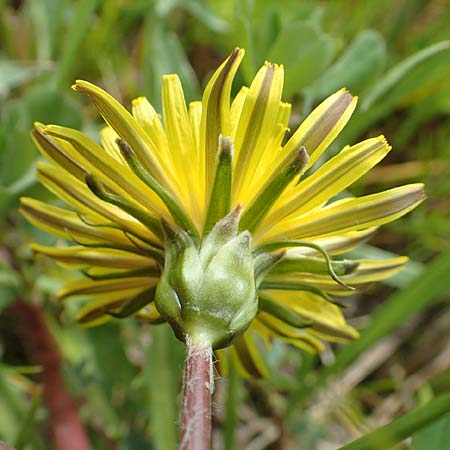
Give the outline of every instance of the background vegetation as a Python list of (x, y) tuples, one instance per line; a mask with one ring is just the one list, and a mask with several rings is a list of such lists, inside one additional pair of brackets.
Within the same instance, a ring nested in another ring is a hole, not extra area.
[[(450, 162), (450, 8), (445, 0), (312, 1), (304, 0), (156, 0), (150, 1), (84, 0), (0, 1), (0, 405), (0, 438), (23, 450), (49, 450), (51, 438), (65, 425), (88, 431), (93, 450), (176, 450), (177, 415), (175, 406), (181, 379), (183, 349), (165, 326), (150, 328), (133, 320), (115, 321), (95, 329), (80, 329), (74, 322), (75, 303), (57, 304), (53, 295), (67, 277), (77, 277), (32, 254), (26, 244), (32, 241), (51, 243), (51, 239), (24, 221), (17, 213), (18, 198), (24, 194), (47, 200), (52, 197), (35, 182), (34, 167), (39, 156), (28, 135), (34, 120), (80, 128), (94, 137), (101, 126), (98, 115), (84, 97), (70, 91), (70, 83), (78, 77), (95, 82), (126, 104), (135, 96), (144, 94), (159, 109), (161, 74), (176, 72), (181, 76), (188, 100), (197, 99), (210, 73), (235, 45), (248, 50), (236, 84), (247, 83), (265, 59), (286, 65), (285, 99), (294, 103), (292, 128), (322, 99), (344, 85), (361, 98), (355, 115), (328, 155), (349, 143), (384, 132), (395, 150), (351, 191), (365, 194), (406, 182), (423, 181), (427, 184), (428, 201), (405, 218), (383, 228), (370, 243), (358, 251), (358, 256), (381, 258), (401, 253), (412, 257), (405, 271), (391, 280), (350, 298), (346, 310), (349, 321), (363, 331), (360, 340), (343, 348), (331, 345), (318, 357), (277, 343), (265, 355), (272, 377), (262, 381), (241, 380), (233, 371), (228, 379), (216, 378), (215, 448), (251, 450), (334, 450), (363, 434), (450, 391), (450, 277)], [(441, 450), (450, 442), (450, 415), (434, 414), (435, 422), (419, 430), (421, 422), (413, 422), (417, 431), (398, 448)], [(387, 449), (401, 433), (398, 426), (386, 440), (347, 448)]]

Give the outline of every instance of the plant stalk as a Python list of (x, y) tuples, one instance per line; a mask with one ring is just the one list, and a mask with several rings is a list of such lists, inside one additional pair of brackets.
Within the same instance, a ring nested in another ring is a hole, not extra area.
[(212, 350), (210, 345), (194, 343), (188, 338), (186, 341), (186, 357), (183, 381), (181, 420), (180, 441), (180, 450), (211, 450), (212, 446), (211, 427), (211, 396), (214, 388), (213, 384), (212, 367)]

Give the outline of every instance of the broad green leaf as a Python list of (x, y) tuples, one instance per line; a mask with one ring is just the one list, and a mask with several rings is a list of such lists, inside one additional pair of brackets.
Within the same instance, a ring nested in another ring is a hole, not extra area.
[(311, 85), (306, 90), (308, 96), (313, 100), (324, 98), (340, 88), (344, 87), (350, 90), (354, 94), (358, 94), (378, 76), (385, 62), (386, 56), (386, 49), (384, 40), (380, 33), (373, 30), (365, 30), (360, 32), (334, 63)]
[(152, 14), (148, 14), (145, 24), (144, 37), (144, 42), (142, 48), (142, 91), (149, 99), (155, 107), (157, 111), (161, 111), (161, 99), (160, 94), (162, 86), (162, 75), (174, 73), (178, 74), (182, 83), (187, 102), (200, 99), (200, 92), (197, 78), (184, 49), (177, 34), (165, 28), (163, 23), (157, 20)]
[(443, 105), (445, 111), (445, 86), (450, 76), (450, 41), (443, 41), (424, 49), (400, 62), (386, 73), (372, 89), (361, 97), (360, 111), (340, 135), (340, 142), (347, 143), (356, 139), (377, 123), (397, 109), (403, 109), (417, 105), (421, 110), (422, 115), (425, 111), (427, 101), (432, 96), (438, 96), (440, 100), (432, 105), (437, 114), (440, 110), (439, 104), (444, 97)]
[(28, 63), (10, 60), (2, 60), (0, 63), (0, 98), (5, 97), (9, 94), (10, 90), (23, 84), (41, 74), (41, 73), (50, 69), (49, 63), (45, 64)]
[(54, 89), (43, 86), (38, 86), (28, 91), (21, 99), (11, 103), (5, 108), (0, 131), (0, 185), (9, 186), (14, 185), (11, 194), (20, 194), (20, 191), (30, 186), (30, 175), (33, 169), (34, 163), (38, 157), (38, 153), (30, 137), (30, 132), (34, 121), (62, 123), (77, 128), (81, 127), (81, 115), (78, 107), (69, 96), (62, 94)]
[(319, 76), (332, 60), (335, 46), (333, 38), (320, 30), (318, 26), (305, 21), (300, 21), (283, 28), (269, 51), (268, 58), (271, 62), (285, 65), (285, 75), (284, 96), (289, 97), (299, 92), (313, 81)]
[(185, 1), (180, 1), (178, 2), (180, 5), (212, 31), (215, 33), (224, 33), (229, 30), (229, 25), (226, 21), (216, 14), (206, 5), (204, 1), (200, 0), (189, 0)]
[(419, 51), (416, 53), (405, 59), (388, 71), (384, 76), (372, 89), (365, 97), (362, 101), (361, 108), (364, 111), (368, 110), (374, 103), (387, 94), (389, 90), (396, 86), (403, 77), (414, 68), (420, 64), (438, 53), (445, 52), (450, 50), (450, 41), (442, 41)]
[(450, 441), (450, 413), (447, 413), (427, 427), (421, 429), (413, 434), (410, 450), (421, 450), (440, 449), (444, 449)]

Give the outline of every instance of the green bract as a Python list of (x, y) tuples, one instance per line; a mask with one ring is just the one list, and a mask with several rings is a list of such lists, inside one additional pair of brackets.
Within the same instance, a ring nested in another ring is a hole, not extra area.
[[(256, 316), (258, 305), (255, 266), (255, 260), (250, 247), (251, 235), (247, 230), (238, 234), (240, 208), (238, 207), (215, 225), (199, 246), (183, 229), (177, 229), (164, 222), (166, 256), (164, 269), (156, 289), (155, 304), (161, 316), (171, 324), (178, 337), (184, 341), (188, 336), (193, 342), (206, 343), (218, 348), (229, 345), (234, 338), (242, 334), (248, 327)], [(277, 262), (278, 258), (271, 257), (269, 267)]]

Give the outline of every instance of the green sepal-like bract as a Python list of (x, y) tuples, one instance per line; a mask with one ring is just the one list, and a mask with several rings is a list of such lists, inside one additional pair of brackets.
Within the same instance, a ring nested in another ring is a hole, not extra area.
[(256, 315), (258, 305), (254, 257), (251, 250), (251, 234), (247, 231), (238, 234), (240, 208), (238, 207), (217, 223), (199, 246), (186, 232), (164, 223), (166, 255), (165, 266), (156, 290), (155, 304), (159, 312), (172, 326), (178, 338), (184, 340), (188, 337), (192, 340), (210, 344), (215, 348), (220, 348), (228, 345), (246, 330)]

